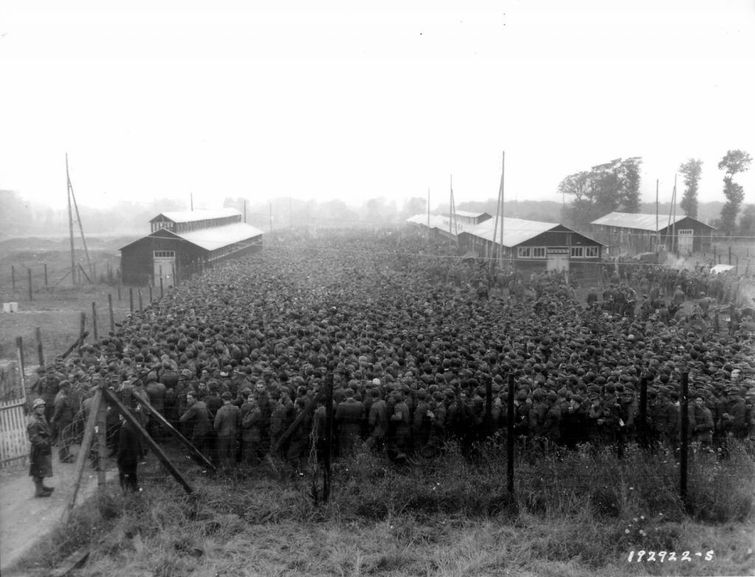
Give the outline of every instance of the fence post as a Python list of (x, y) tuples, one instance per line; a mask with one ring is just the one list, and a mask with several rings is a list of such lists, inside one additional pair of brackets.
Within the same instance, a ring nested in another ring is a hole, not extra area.
[(153, 301), (153, 291), (151, 283), (148, 288), (149, 300), (149, 305), (151, 305)]
[(68, 520), (76, 502), (87, 457), (89, 453), (95, 430), (95, 423), (100, 406), (103, 402), (102, 396), (102, 392), (99, 388), (95, 393), (91, 407), (91, 411), (88, 417), (85, 425), (84, 436), (77, 455), (74, 470), (74, 482), (72, 495), (69, 502), (62, 515), (61, 521), (64, 525)]
[(639, 441), (641, 447), (648, 447), (647, 422), (647, 397), (648, 379), (646, 375), (642, 375), (640, 382), (640, 396), (638, 412), (639, 426)]
[(19, 366), (19, 375), (21, 392), (22, 398), (22, 402), (25, 403), (26, 401), (26, 383), (24, 371), (24, 362), (22, 341), (21, 337), (17, 337), (16, 341), (17, 349), (16, 353), (18, 366)]
[(46, 290), (48, 287), (48, 273), (47, 264), (45, 263), (43, 264), (44, 270), (44, 286)]
[(79, 346), (83, 345), (84, 337), (85, 339), (86, 325), (86, 313), (82, 312), (80, 314), (80, 342)]
[(39, 367), (43, 367), (44, 363), (43, 346), (41, 336), (41, 331), (40, 327), (35, 327), (35, 337), (37, 342), (37, 346), (38, 360)]
[(485, 436), (492, 434), (493, 430), (492, 423), (492, 379), (488, 378), (486, 384), (486, 397), (484, 418), (485, 420)]
[(11, 265), (11, 272), (12, 290), (14, 294), (16, 290), (15, 275), (15, 269), (14, 265)]
[(728, 264), (731, 265), (732, 263), (732, 250), (730, 245), (728, 248)]
[(713, 249), (713, 265), (718, 264), (717, 248), (714, 244)]
[(27, 268), (28, 276), (28, 293), (29, 301), (33, 301), (32, 282), (32, 273), (31, 268)]
[(323, 502), (328, 503), (331, 487), (331, 450), (333, 438), (333, 377), (330, 370), (326, 376), (326, 432), (326, 443), (323, 457), (324, 463)]
[(514, 375), (511, 371), (508, 376), (507, 422), (507, 490), (510, 495), (514, 496), (514, 457), (515, 439), (514, 435), (515, 413), (515, 380)]
[(107, 456), (107, 440), (106, 436), (107, 426), (107, 406), (105, 402), (100, 402), (96, 423), (97, 447), (97, 473), (98, 487), (104, 487), (106, 483), (106, 469), (105, 465)]
[(161, 275), (160, 280), (160, 299), (162, 299), (164, 295), (164, 285), (163, 278)]
[(117, 298), (120, 303), (121, 300), (121, 285), (119, 281), (117, 284)]
[(130, 312), (133, 313), (134, 311), (134, 305), (133, 288), (129, 286), (129, 302)]
[(139, 311), (141, 312), (143, 309), (143, 304), (141, 288), (138, 288), (137, 291), (138, 299)]
[(686, 507), (687, 503), (688, 449), (688, 382), (689, 374), (686, 370), (682, 373), (681, 386), (681, 444), (680, 467), (680, 496)]
[(19, 367), (22, 378), (25, 374), (25, 359), (23, 345), (23, 340), (20, 336), (16, 338), (16, 345), (17, 351), (20, 367)]
[(112, 298), (112, 294), (108, 292), (108, 305), (109, 315), (110, 331), (113, 335), (115, 331), (114, 318)]
[(93, 335), (95, 342), (98, 341), (98, 332), (97, 321), (96, 306), (96, 302), (92, 302), (92, 317), (93, 331)]

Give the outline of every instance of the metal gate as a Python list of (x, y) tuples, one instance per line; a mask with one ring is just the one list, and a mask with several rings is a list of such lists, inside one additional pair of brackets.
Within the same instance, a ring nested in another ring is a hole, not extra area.
[(0, 368), (0, 393), (2, 397), (0, 401), (0, 468), (17, 463), (29, 456), (29, 443), (26, 430), (27, 418), (25, 413), (26, 397), (24, 389), (23, 378), (16, 363), (10, 363)]

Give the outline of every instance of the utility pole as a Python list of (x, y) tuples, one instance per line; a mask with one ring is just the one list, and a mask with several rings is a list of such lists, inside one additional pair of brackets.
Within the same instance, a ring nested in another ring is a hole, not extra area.
[[(504, 198), (504, 182), (505, 150), (502, 157), (502, 171), (498, 194), (496, 214), (493, 233), (493, 242), (490, 264), (490, 269), (493, 269), (494, 263), (498, 262), (502, 268), (504, 253), (503, 238)], [(496, 245), (496, 238), (499, 238), (500, 248)], [(499, 230), (500, 225), (500, 236), (498, 236)]]
[(677, 187), (677, 174), (675, 173), (673, 194), (672, 207), (673, 212), (672, 233), (672, 247), (674, 254), (678, 257), (679, 252), (678, 245), (678, 240), (676, 234), (676, 209)]
[(658, 253), (658, 246), (660, 243), (659, 219), (659, 179), (656, 179), (656, 249), (654, 252)]
[(71, 274), (72, 284), (76, 287), (76, 277), (75, 254), (74, 249), (73, 226), (73, 222), (71, 198), (72, 188), (69, 173), (68, 160), (68, 156), (66, 152), (66, 166), (67, 188), (67, 204), (68, 208), (69, 230), (70, 249), (71, 257)]
[[(456, 213), (455, 204), (452, 181), (452, 175), (450, 175), (450, 194), (449, 227), (449, 233), (455, 236), (459, 235), (458, 234), (458, 225), (456, 217)], [(457, 238), (457, 245), (458, 243), (458, 236)]]
[(502, 168), (501, 179), (499, 189), (500, 215), (501, 215), (500, 222), (500, 241), (501, 245), (500, 250), (501, 267), (502, 267), (504, 258), (504, 249), (503, 239), (504, 227), (504, 188), (505, 166), (505, 150), (502, 153)]
[(66, 152), (66, 163), (67, 183), (69, 194), (69, 229), (71, 240), (72, 260), (73, 262), (73, 226), (71, 208), (71, 202), (76, 214), (76, 219), (78, 223), (82, 242), (84, 249), (87, 262), (87, 267), (92, 278), (94, 277), (94, 270), (89, 255), (82, 223), (70, 177), (68, 166), (68, 158)]

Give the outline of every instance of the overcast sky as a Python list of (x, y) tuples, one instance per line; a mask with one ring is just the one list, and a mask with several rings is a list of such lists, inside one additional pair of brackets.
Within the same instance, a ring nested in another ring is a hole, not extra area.
[[(432, 205), (447, 201), (451, 173), (456, 202), (496, 197), (499, 183), (502, 151), (506, 150), (506, 199), (562, 200), (555, 190), (563, 176), (618, 157), (643, 156), (643, 201), (655, 200), (655, 178), (661, 179), (661, 200), (669, 200), (678, 164), (691, 157), (704, 160), (701, 200), (722, 200), (722, 174), (716, 165), (728, 149), (741, 148), (755, 155), (755, 5), (752, 0), (570, 1), (557, 0), (441, 1), (201, 1), (1, 0), (0, 11), (0, 187), (61, 207), (66, 202), (65, 153), (69, 154), (73, 184), (80, 204), (109, 204), (121, 198), (145, 202), (155, 197), (195, 198), (195, 206), (219, 207), (226, 195), (264, 199), (287, 196), (360, 202), (378, 195), (401, 202), (431, 190)], [(741, 178), (748, 202), (755, 202), (755, 167)]]

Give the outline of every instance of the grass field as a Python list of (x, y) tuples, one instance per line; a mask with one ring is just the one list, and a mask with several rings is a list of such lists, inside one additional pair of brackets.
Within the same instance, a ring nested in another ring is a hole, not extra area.
[[(117, 238), (89, 239), (91, 260), (96, 266), (95, 283), (84, 282), (74, 288), (70, 276), (70, 254), (67, 250), (68, 239), (29, 238), (0, 241), (0, 302), (18, 302), (19, 312), (12, 314), (0, 314), (0, 359), (16, 359), (15, 337), (23, 338), (26, 365), (34, 365), (38, 363), (35, 329), (40, 328), (45, 361), (64, 352), (78, 337), (80, 330), (80, 318), (82, 311), (86, 316), (86, 330), (90, 332), (89, 340), (93, 339), (92, 302), (96, 303), (98, 336), (105, 336), (109, 330), (108, 293), (113, 297), (114, 322), (120, 322), (129, 312), (128, 292), (124, 287), (119, 301), (117, 284), (105, 284), (108, 269), (114, 275), (119, 265), (118, 247), (126, 243), (127, 239)], [(29, 299), (28, 270), (32, 270), (32, 299)], [(44, 265), (47, 265), (47, 288), (44, 281)], [(11, 277), (11, 270), (15, 270), (15, 291)], [(83, 259), (83, 251), (77, 250), (77, 260)], [(144, 292), (144, 305), (149, 300)]]
[[(484, 458), (471, 462), (452, 449), (434, 462), (422, 462), (398, 469), (364, 452), (335, 469), (330, 503), (316, 507), (311, 498), (309, 478), (280, 478), (269, 470), (246, 476), (211, 478), (188, 465), (196, 493), (187, 497), (153, 460), (141, 472), (145, 492), (123, 498), (114, 487), (80, 509), (68, 527), (57, 532), (20, 565), (42, 575), (73, 550), (86, 546), (92, 554), (79, 575), (139, 576), (238, 575), (337, 575), (442, 576), (537, 575), (597, 576), (640, 575), (752, 575), (755, 570), (754, 543), (752, 459), (740, 450), (725, 462), (703, 455), (691, 484), (691, 509), (685, 514), (676, 495), (675, 477), (665, 475), (676, 466), (665, 452), (650, 456), (632, 451), (620, 462), (609, 451), (564, 453), (517, 464), (517, 498), (511, 502), (505, 491), (505, 465), (498, 446), (483, 450)], [(640, 551), (655, 551), (655, 560), (636, 562)], [(572, 482), (579, 478), (595, 481), (586, 484)]]

